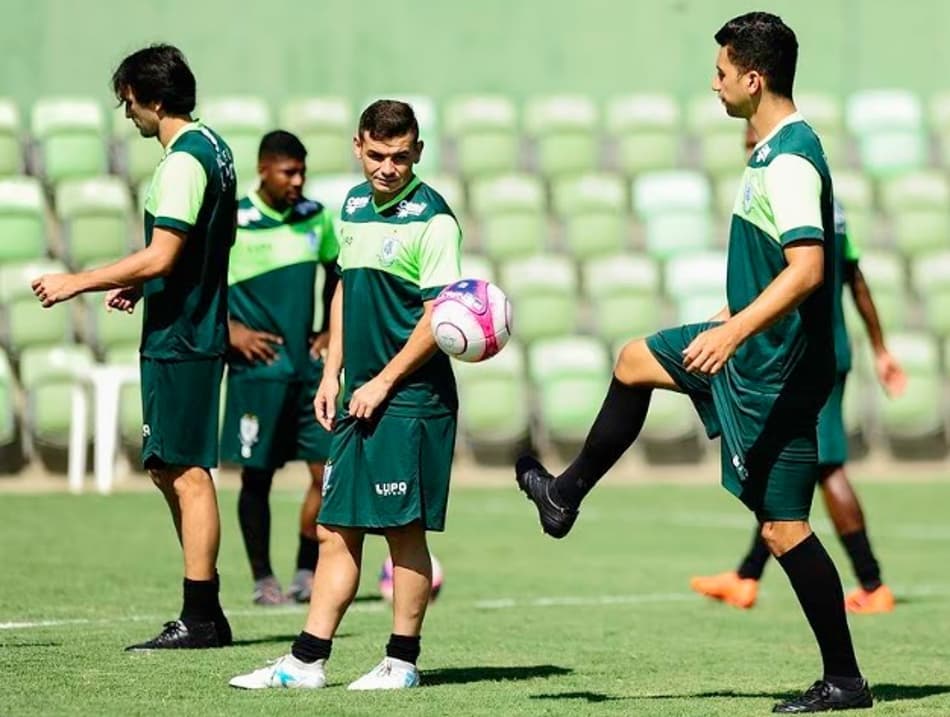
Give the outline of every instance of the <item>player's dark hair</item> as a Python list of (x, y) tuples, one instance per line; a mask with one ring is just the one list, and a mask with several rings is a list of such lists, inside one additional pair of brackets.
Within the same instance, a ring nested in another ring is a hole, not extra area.
[(798, 54), (798, 44), (795, 34), (778, 16), (764, 12), (752, 12), (729, 20), (714, 36), (720, 46), (727, 47), (730, 60), (743, 72), (754, 70), (766, 76), (768, 89), (774, 94), (791, 99)]
[(120, 103), (124, 102), (123, 93), (130, 89), (140, 104), (159, 102), (166, 113), (173, 115), (188, 115), (194, 110), (196, 102), (196, 80), (182, 52), (175, 47), (167, 44), (155, 44), (137, 51), (123, 59), (113, 74), (112, 79), (113, 90)]
[(281, 157), (304, 161), (307, 155), (307, 150), (297, 136), (284, 130), (276, 130), (265, 134), (260, 143), (258, 155), (259, 161), (267, 157)]
[(360, 116), (358, 131), (361, 138), (366, 132), (372, 139), (383, 140), (402, 136), (411, 133), (416, 141), (419, 137), (419, 126), (413, 109), (408, 103), (394, 100), (377, 100), (366, 108)]

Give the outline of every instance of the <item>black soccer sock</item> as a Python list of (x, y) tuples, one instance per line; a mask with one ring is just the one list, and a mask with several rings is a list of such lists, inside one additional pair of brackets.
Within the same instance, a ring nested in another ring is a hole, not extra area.
[(407, 636), (392, 634), (386, 647), (386, 656), (392, 658), (397, 659), (414, 664), (417, 662), (421, 649), (421, 636)]
[(245, 468), (241, 474), (241, 488), (238, 501), (238, 512), (239, 522), (247, 554), (249, 559), (254, 580), (259, 580), (273, 575), (269, 550), (271, 518), (269, 504), (269, 494), (273, 477), (273, 471)]
[(217, 621), (222, 612), (218, 597), (219, 585), (217, 578), (209, 580), (192, 580), (184, 577), (183, 584), (183, 606), (179, 618), (188, 625), (200, 622), (210, 622)]
[(319, 638), (309, 633), (302, 631), (295, 640), (292, 646), (291, 652), (294, 657), (303, 662), (308, 663), (312, 663), (321, 659), (329, 659), (332, 648), (332, 639), (325, 639)]
[(739, 566), (737, 571), (740, 578), (757, 580), (761, 579), (766, 564), (771, 554), (767, 545), (761, 535), (761, 527), (757, 525), (755, 531), (752, 543), (748, 552)]
[(882, 585), (880, 566), (873, 553), (866, 531), (862, 529), (839, 537), (849, 556), (853, 570), (863, 588), (868, 591), (873, 591)]
[(832, 682), (854, 680), (861, 677), (856, 660), (846, 616), (841, 581), (833, 562), (816, 535), (812, 535), (778, 558), (790, 581), (819, 645), (824, 667), (824, 677)]
[(314, 571), (319, 555), (319, 543), (316, 539), (300, 534), (299, 537), (296, 566), (297, 570), (305, 570)]
[(604, 401), (580, 452), (573, 462), (555, 481), (555, 491), (564, 507), (576, 508), (585, 496), (631, 445), (638, 435), (643, 425), (653, 389), (629, 386), (613, 377)]

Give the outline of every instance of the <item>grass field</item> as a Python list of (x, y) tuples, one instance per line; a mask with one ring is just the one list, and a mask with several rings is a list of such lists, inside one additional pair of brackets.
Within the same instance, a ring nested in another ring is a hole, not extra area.
[[(326, 715), (766, 715), (775, 701), (807, 686), (821, 671), (815, 646), (780, 568), (768, 566), (758, 607), (746, 613), (701, 599), (687, 591), (689, 575), (733, 567), (749, 536), (749, 516), (719, 487), (605, 485), (593, 492), (571, 537), (559, 543), (541, 536), (532, 508), (514, 489), (464, 488), (453, 493), (447, 534), (434, 536), (432, 546), (447, 571), (444, 592), (429, 614), (423, 641), (423, 689), (396, 693), (349, 693), (343, 687), (377, 662), (389, 632), (388, 612), (375, 596), (375, 574), (384, 556), (381, 540), (369, 540), (363, 591), (342, 626), (329, 667), (330, 688), (317, 692), (242, 692), (227, 687), (228, 678), (284, 653), (303, 623), (303, 608), (257, 609), (249, 603), (249, 579), (236, 524), (235, 493), (221, 494), (225, 524), (221, 564), (224, 603), (232, 618), (237, 644), (232, 649), (189, 653), (124, 654), (122, 646), (153, 635), (179, 609), (179, 559), (164, 505), (156, 492), (108, 496), (0, 495), (0, 715), (186, 715), (305, 714)], [(950, 715), (950, 577), (948, 573), (950, 484), (865, 484), (861, 490), (886, 578), (901, 601), (894, 614), (851, 618), (859, 657), (879, 699), (874, 715)], [(274, 562), (286, 582), (291, 571), (298, 495), (289, 491), (274, 491)], [(855, 580), (821, 513), (815, 521), (849, 588)]]

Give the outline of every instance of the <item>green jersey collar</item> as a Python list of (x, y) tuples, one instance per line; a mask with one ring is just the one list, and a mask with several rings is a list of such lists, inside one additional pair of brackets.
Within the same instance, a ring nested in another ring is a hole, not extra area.
[(392, 199), (379, 207), (373, 199), (373, 207), (377, 214), (384, 212), (401, 201), (421, 183), (421, 181), (418, 177), (414, 175), (404, 188)]
[(282, 223), (290, 213), (292, 208), (289, 208), (283, 212), (279, 212), (267, 204), (260, 196), (256, 190), (250, 190), (247, 195), (250, 202), (265, 216), (277, 222)]
[(794, 123), (804, 121), (804, 118), (800, 112), (795, 111), (782, 119), (765, 138), (761, 139), (756, 145), (753, 152), (766, 144), (770, 141), (785, 127)]
[(171, 139), (166, 147), (165, 146), (164, 155), (167, 156), (170, 152), (174, 145), (186, 132), (200, 128), (200, 122), (196, 121), (192, 121), (183, 126)]

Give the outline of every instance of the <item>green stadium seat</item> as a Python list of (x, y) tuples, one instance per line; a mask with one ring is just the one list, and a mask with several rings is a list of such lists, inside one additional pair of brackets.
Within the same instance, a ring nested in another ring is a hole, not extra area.
[(660, 310), (659, 271), (655, 262), (647, 256), (624, 253), (590, 259), (582, 265), (582, 278), (585, 295), (590, 299), (592, 317), (597, 328), (597, 334), (610, 344), (655, 332), (660, 324)]
[(525, 373), (523, 350), (517, 342), (511, 341), (501, 352), (488, 361), (472, 364), (454, 362), (460, 397), (460, 423), (464, 437), (476, 455), (492, 450), (502, 449), (509, 456), (525, 445), (529, 438), (531, 418), (529, 411), (530, 401)]
[(501, 95), (468, 95), (454, 98), (446, 104), (445, 115), (446, 133), (455, 139), (459, 174), (467, 178), (512, 172), (518, 169), (520, 153), (516, 107), (510, 99)]
[[(699, 441), (701, 437), (699, 420), (690, 399), (684, 394), (662, 390), (653, 391), (648, 414), (639, 438), (643, 448), (645, 457), (652, 462), (690, 462), (685, 459), (695, 460), (701, 455), (702, 449)], [(681, 451), (683, 446), (690, 446), (692, 451)]]
[(923, 125), (922, 109), (918, 98), (909, 91), (880, 89), (855, 92), (847, 99), (846, 120), (849, 131), (856, 137), (861, 165), (866, 172), (877, 178), (890, 176), (906, 171), (923, 167), (927, 159), (927, 138)]
[(308, 150), (307, 167), (309, 173), (341, 173), (352, 169), (355, 161), (351, 142), (355, 131), (352, 105), (347, 99), (335, 96), (318, 96), (314, 97), (292, 99), (283, 106), (281, 113), (281, 124), (283, 128), (296, 134)]
[(942, 251), (921, 256), (912, 263), (912, 285), (923, 304), (926, 328), (938, 336), (944, 338), (950, 337), (950, 248)]
[(115, 175), (93, 178), (63, 181), (56, 187), (55, 198), (56, 212), (62, 227), (62, 237), (68, 262), (72, 268), (77, 269), (89, 262), (104, 259), (115, 259), (128, 253), (131, 222), (132, 204), (127, 185)]
[(807, 92), (795, 92), (795, 104), (806, 120), (819, 136), (828, 162), (833, 172), (836, 168), (845, 166), (847, 162), (847, 142), (844, 127), (842, 106), (840, 100), (833, 93)]
[(232, 150), (238, 182), (248, 183), (256, 179), (259, 147), (263, 135), (274, 128), (270, 108), (262, 97), (236, 95), (208, 98), (202, 102), (197, 114), (201, 121), (223, 137)]
[(470, 203), (473, 214), (479, 219), (481, 228), (480, 236), (482, 249), (492, 260), (501, 260), (538, 253), (545, 247), (548, 227), (544, 189), (539, 178), (528, 174), (511, 174), (494, 178), (475, 180), (470, 187)]
[(590, 173), (571, 178), (562, 178), (553, 184), (552, 199), (554, 212), (563, 220), (565, 229), (564, 238), (567, 249), (575, 256), (582, 259), (621, 251), (626, 246), (627, 220), (626, 208), (627, 204), (624, 182), (620, 176), (603, 173)]
[[(907, 284), (904, 275), (904, 268), (899, 256), (892, 251), (872, 250), (862, 252), (859, 262), (860, 269), (871, 290), (876, 309), (881, 325), (886, 331), (903, 329), (907, 326), (910, 309), (910, 304)], [(845, 290), (843, 304), (846, 322), (850, 329), (864, 335), (864, 325), (856, 308), (849, 290)]]
[(460, 179), (457, 175), (442, 173), (424, 177), (424, 181), (441, 195), (461, 223), (467, 210), (467, 205), (464, 190)]
[(56, 345), (68, 340), (72, 331), (71, 308), (70, 304), (61, 304), (45, 310), (33, 294), (30, 284), (31, 280), (46, 273), (66, 271), (65, 267), (58, 261), (37, 261), (0, 266), (0, 301), (5, 319), (2, 341), (14, 359), (27, 347)]
[(107, 155), (104, 135), (105, 121), (102, 108), (94, 100), (81, 98), (45, 98), (37, 101), (32, 110), (32, 133), (39, 146), (42, 157), (42, 175), (49, 184), (54, 185), (66, 178), (97, 176), (105, 173), (107, 169)]
[(944, 168), (950, 166), (950, 91), (942, 91), (934, 94), (931, 98), (929, 105), (929, 117), (930, 125), (939, 140), (941, 164)]
[(586, 436), (603, 400), (611, 376), (611, 361), (605, 346), (595, 338), (582, 336), (563, 336), (539, 342), (529, 348), (528, 357), (529, 376), (537, 394), (541, 424), (550, 441), (556, 446), (571, 446), (581, 443)]
[(16, 441), (18, 437), (18, 424), (16, 404), (17, 383), (8, 357), (5, 351), (0, 348), (0, 449), (4, 449)]
[(849, 373), (845, 387), (842, 412), (845, 431), (849, 441), (849, 462), (865, 452), (868, 444), (871, 431), (872, 422), (876, 407), (878, 392), (875, 385), (871, 385), (864, 373), (860, 371), (853, 371)]
[(495, 283), (495, 273), (491, 263), (487, 258), (482, 255), (469, 253), (463, 253), (461, 257), (461, 274), (463, 278), (471, 278), (480, 279)]
[(528, 100), (525, 109), (525, 131), (537, 144), (537, 165), (540, 172), (547, 177), (581, 173), (596, 169), (599, 164), (600, 154), (597, 107), (589, 97), (578, 95), (549, 95)]
[(744, 125), (727, 115), (723, 106), (709, 91), (694, 98), (689, 104), (688, 117), (689, 129), (699, 144), (699, 168), (713, 176), (733, 174), (745, 164), (743, 151)]
[(666, 264), (664, 271), (664, 284), (666, 293), (676, 308), (678, 324), (706, 322), (726, 305), (725, 289), (726, 285), (726, 256), (724, 252), (712, 251), (698, 251), (672, 257)]
[(910, 173), (882, 181), (880, 188), (881, 207), (890, 215), (893, 224), (895, 245), (902, 253), (911, 258), (931, 251), (950, 248), (950, 183), (943, 173), (932, 170), (925, 170)]
[(86, 335), (90, 344), (103, 356), (107, 356), (117, 349), (131, 349), (137, 351), (140, 342), (142, 322), (141, 312), (142, 306), (137, 307), (135, 313), (131, 315), (125, 312), (107, 310), (103, 294), (94, 294), (84, 298), (84, 305), (86, 321)]
[(844, 208), (849, 237), (860, 246), (865, 246), (876, 243), (872, 228), (875, 224), (873, 191), (871, 183), (866, 176), (859, 172), (848, 170), (833, 171), (832, 179), (834, 195)]
[(715, 180), (715, 200), (716, 208), (721, 217), (731, 220), (739, 189), (742, 183), (743, 175), (743, 171), (737, 171), (736, 173), (727, 175), (722, 175)]
[(607, 132), (617, 142), (616, 154), (617, 168), (629, 177), (641, 172), (672, 169), (678, 164), (681, 140), (679, 130), (680, 112), (674, 96), (662, 94), (632, 94), (613, 98), (607, 105), (606, 116)]
[[(140, 454), (142, 443), (142, 405), (140, 384), (136, 383), (127, 383), (120, 388), (119, 407), (119, 431), (122, 443), (132, 458)], [(136, 346), (115, 346), (106, 353), (106, 364), (119, 365), (139, 365), (139, 354)]]
[(61, 345), (53, 347), (31, 347), (24, 350), (20, 362), (20, 376), (27, 398), (26, 420), (28, 429), (35, 442), (44, 446), (52, 446), (64, 449), (68, 446), (72, 407), (72, 387), (83, 380), (76, 374), (92, 366), (94, 362), (91, 350), (85, 345)]
[(577, 278), (574, 265), (568, 258), (560, 255), (537, 255), (528, 258), (516, 259), (502, 264), (500, 268), (500, 282), (513, 304), (516, 334), (523, 343), (529, 344), (537, 340), (572, 333), (575, 329), (578, 317), (579, 303), (577, 292)]
[(0, 177), (20, 175), (24, 168), (24, 154), (21, 144), (21, 134), (22, 130), (19, 111), (15, 103), (10, 98), (0, 97)]
[(362, 174), (348, 173), (346, 174), (314, 176), (309, 179), (304, 188), (304, 193), (308, 198), (318, 201), (338, 216), (343, 208), (344, 201), (350, 190), (366, 181)]
[(32, 177), (11, 177), (0, 180), (0, 251), (0, 264), (41, 258), (47, 250), (46, 225), (47, 208), (45, 197), (39, 181)]
[(132, 121), (125, 117), (124, 107), (120, 107), (113, 115), (113, 161), (117, 174), (123, 175), (131, 186), (137, 186), (144, 181), (149, 180), (163, 157), (164, 149), (155, 137), (142, 137)]
[(700, 173), (688, 170), (675, 170), (666, 172), (646, 173), (634, 179), (632, 192), (634, 212), (645, 224), (647, 252), (658, 259), (665, 259), (677, 253), (707, 248), (711, 245), (712, 224), (711, 205), (711, 191), (708, 180)]

